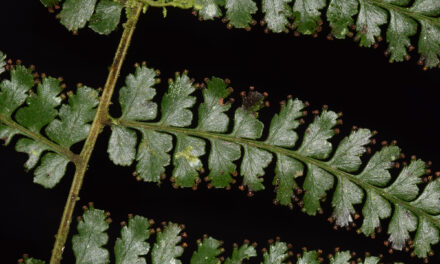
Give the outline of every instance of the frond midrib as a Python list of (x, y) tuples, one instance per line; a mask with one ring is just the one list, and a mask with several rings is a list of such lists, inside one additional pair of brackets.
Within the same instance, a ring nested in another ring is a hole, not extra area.
[(17, 129), (19, 131), (24, 135), (36, 141), (45, 145), (58, 154), (66, 158), (77, 165), (81, 160), (79, 156), (68, 149), (59, 145), (52, 141), (26, 128), (9, 118), (1, 114), (0, 115), (0, 122), (7, 126), (11, 128)]
[(412, 205), (408, 202), (398, 198), (386, 192), (379, 187), (375, 186), (364, 181), (354, 175), (335, 168), (323, 161), (308, 157), (303, 155), (297, 151), (267, 144), (263, 141), (240, 138), (225, 134), (202, 131), (191, 128), (174, 127), (151, 123), (131, 121), (121, 119), (116, 121), (109, 121), (110, 124), (116, 124), (126, 127), (139, 129), (140, 128), (157, 131), (171, 133), (178, 133), (202, 138), (207, 140), (216, 139), (243, 145), (247, 145), (253, 147), (266, 150), (273, 153), (285, 155), (298, 160), (306, 164), (312, 164), (335, 176), (343, 177), (347, 179), (366, 190), (374, 192), (391, 202), (399, 205), (410, 211), (419, 217), (423, 217), (425, 218), (439, 228), (440, 228), (440, 222), (432, 215), (419, 208)]

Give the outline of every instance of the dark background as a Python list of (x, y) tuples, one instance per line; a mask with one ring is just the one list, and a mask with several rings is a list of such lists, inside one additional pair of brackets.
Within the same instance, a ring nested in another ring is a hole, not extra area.
[[(389, 64), (384, 56), (385, 42), (377, 50), (360, 48), (352, 40), (338, 41), (326, 41), (327, 27), (317, 39), (310, 37), (295, 37), (291, 34), (265, 34), (259, 25), (249, 32), (242, 30), (229, 30), (219, 21), (200, 22), (188, 11), (168, 9), (168, 18), (162, 20), (161, 9), (151, 9), (140, 20), (121, 76), (133, 71), (133, 63), (146, 60), (149, 66), (161, 70), (164, 79), (174, 76), (175, 71), (189, 70), (190, 76), (201, 82), (204, 77), (216, 76), (231, 79), (236, 95), (253, 84), (259, 91), (268, 91), (271, 108), (262, 110), (261, 115), (267, 124), (273, 113), (279, 110), (278, 102), (290, 94), (312, 103), (309, 110), (319, 109), (326, 103), (332, 110), (344, 112), (342, 134), (346, 135), (353, 125), (379, 130), (378, 141), (396, 139), (406, 155), (415, 154), (423, 159), (433, 161), (433, 170), (440, 170), (439, 140), (440, 114), (438, 107), (439, 69), (424, 72), (416, 63), (418, 55), (414, 53), (411, 62)], [(168, 180), (159, 187), (154, 184), (137, 182), (131, 175), (133, 168), (116, 167), (109, 161), (106, 149), (109, 132), (107, 128), (98, 140), (84, 184), (75, 217), (81, 214), (80, 206), (92, 200), (96, 207), (110, 211), (112, 216), (110, 248), (119, 232), (119, 222), (125, 220), (128, 213), (139, 214), (160, 221), (167, 220), (185, 224), (189, 238), (185, 240), (191, 249), (195, 248), (195, 240), (205, 233), (224, 241), (227, 252), (231, 252), (232, 243), (242, 241), (246, 238), (259, 243), (259, 249), (266, 245), (267, 239), (279, 236), (285, 241), (293, 243), (295, 254), (303, 246), (313, 249), (323, 248), (325, 254), (332, 253), (335, 246), (356, 251), (361, 257), (366, 250), (376, 255), (383, 252), (386, 261), (397, 260), (413, 263), (422, 263), (404, 253), (388, 254), (383, 242), (387, 238), (386, 234), (379, 235), (375, 240), (358, 235), (354, 231), (336, 230), (325, 220), (331, 215), (330, 202), (326, 202), (324, 215), (315, 217), (307, 216), (297, 208), (293, 211), (271, 204), (275, 196), (270, 185), (273, 174), (273, 164), (267, 169), (266, 190), (249, 198), (235, 186), (230, 190), (207, 190), (203, 183), (198, 190), (174, 190)], [(71, 90), (78, 81), (93, 87), (103, 87), (121, 32), (121, 27), (109, 36), (101, 36), (88, 29), (81, 30), (77, 37), (69, 33), (37, 0), (2, 1), (0, 8), (0, 49), (13, 59), (21, 59), (26, 65), (35, 64), (38, 71), (53, 76), (62, 76)], [(32, 183), (32, 173), (25, 173), (22, 167), (27, 155), (14, 152), (12, 145), (0, 148), (2, 174), (0, 197), (1, 208), (0, 229), (0, 246), (2, 253), (2, 263), (13, 263), (24, 253), (48, 261), (73, 174), (73, 167), (53, 190), (47, 190)], [(69, 236), (63, 263), (74, 263)], [(431, 263), (440, 263), (439, 255), (431, 258)], [(189, 260), (188, 249), (183, 258)], [(75, 220), (71, 234), (76, 232)], [(438, 245), (433, 250), (440, 252)]]

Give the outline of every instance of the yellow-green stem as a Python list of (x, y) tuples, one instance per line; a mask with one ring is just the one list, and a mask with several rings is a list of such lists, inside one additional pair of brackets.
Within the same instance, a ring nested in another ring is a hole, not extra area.
[(112, 64), (110, 70), (97, 111), (88, 136), (80, 155), (80, 161), (76, 165), (76, 169), (71, 187), (65, 206), (63, 214), (56, 238), (51, 257), (50, 264), (56, 264), (60, 263), (69, 231), (73, 213), (76, 203), (79, 199), (79, 194), (87, 167), (93, 150), (98, 137), (103, 127), (103, 121), (107, 120), (108, 116), (108, 110), (115, 86), (131, 40), (137, 22), (143, 6), (143, 3), (138, 3), (132, 7), (126, 7), (129, 9), (127, 22), (124, 25), (124, 30)]

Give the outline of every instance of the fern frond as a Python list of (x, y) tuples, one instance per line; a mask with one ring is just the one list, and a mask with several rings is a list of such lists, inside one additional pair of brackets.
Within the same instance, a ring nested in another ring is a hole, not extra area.
[[(288, 31), (289, 27), (296, 30), (296, 32), (307, 35), (312, 35), (321, 31), (321, 26), (324, 20), (328, 21), (334, 37), (342, 39), (353, 35), (352, 30), (356, 33), (354, 39), (360, 42), (361, 47), (372, 47), (385, 36), (388, 43), (388, 52), (390, 56), (390, 61), (402, 61), (409, 58), (408, 51), (413, 49), (410, 38), (417, 34), (419, 27), (418, 46), (418, 51), (421, 56), (419, 63), (428, 68), (439, 66), (440, 46), (440, 7), (436, 0), (418, 0), (413, 3), (407, 0), (399, 1), (369, 0), (332, 0), (328, 2), (321, 0), (294, 0), (293, 5), (289, 5), (291, 1), (281, 0), (262, 0), (262, 11), (265, 15), (264, 20), (269, 30), (278, 33)], [(242, 8), (239, 13), (234, 10), (229, 11), (241, 17), (241, 20), (227, 18), (231, 26), (240, 28), (249, 27), (252, 23), (251, 15), (255, 13), (256, 9), (248, 9)], [(382, 34), (381, 27), (387, 25), (386, 34)], [(239, 0), (230, 0), (239, 3), (243, 2)], [(322, 13), (326, 10), (325, 19)]]
[[(334, 153), (330, 140), (335, 133), (335, 127), (338, 123), (338, 114), (325, 108), (307, 127), (301, 143), (295, 130), (301, 124), (299, 119), (304, 115), (305, 104), (299, 100), (290, 98), (282, 105), (281, 110), (271, 121), (267, 138), (261, 139), (264, 125), (257, 117), (265, 96), (253, 90), (243, 96), (243, 105), (235, 110), (232, 131), (228, 132), (229, 116), (225, 113), (232, 105), (225, 100), (231, 91), (223, 80), (214, 77), (207, 81), (207, 87), (202, 89), (204, 102), (198, 108), (198, 124), (191, 129), (193, 115), (189, 108), (197, 102), (193, 94), (195, 89), (186, 73), (176, 76), (175, 80), (170, 82), (168, 91), (162, 99), (160, 120), (147, 122), (138, 120), (153, 120), (157, 117), (156, 104), (152, 101), (154, 94), (154, 71), (142, 65), (136, 69), (136, 73), (127, 77), (126, 85), (120, 94), (122, 117), (111, 120), (112, 132), (108, 150), (111, 159), (117, 164), (129, 165), (137, 157), (136, 173), (139, 179), (160, 183), (166, 166), (172, 161), (174, 167), (171, 178), (176, 187), (196, 187), (200, 180), (199, 173), (203, 168), (202, 156), (209, 152), (208, 162), (210, 186), (217, 188), (229, 187), (234, 181), (233, 176), (237, 174), (234, 162), (242, 156), (239, 172), (250, 192), (264, 190), (263, 179), (265, 169), (276, 156), (275, 176), (272, 182), (277, 193), (275, 200), (282, 205), (293, 206), (294, 190), (300, 188), (294, 179), (304, 176), (304, 212), (312, 216), (321, 210), (321, 200), (327, 196), (327, 192), (336, 185), (332, 199), (333, 217), (337, 226), (348, 226), (356, 213), (355, 205), (364, 203), (363, 211), (364, 219), (360, 232), (370, 236), (381, 226), (380, 219), (392, 218), (388, 227), (389, 239), (395, 249), (401, 250), (411, 236), (411, 232), (416, 231), (413, 245), (414, 253), (420, 257), (427, 257), (431, 249), (430, 245), (438, 243), (440, 222), (440, 179), (430, 182), (420, 194), (419, 186), (426, 171), (426, 164), (418, 159), (412, 160), (393, 181), (389, 170), (400, 156), (400, 150), (396, 145), (386, 146), (373, 155), (361, 171), (361, 158), (374, 133), (367, 129), (354, 130), (340, 142)], [(137, 131), (143, 136), (136, 151)], [(176, 145), (172, 145), (172, 136), (176, 137)], [(143, 109), (145, 116), (137, 111)], [(173, 155), (168, 154), (173, 148)], [(206, 141), (210, 142), (208, 150)], [(128, 102), (133, 102), (132, 108)]]
[(95, 115), (95, 108), (98, 102), (98, 93), (93, 89), (86, 87), (78, 88), (77, 94), (69, 93), (69, 104), (61, 104), (62, 100), (61, 96), (62, 88), (60, 80), (50, 77), (43, 77), (36, 87), (36, 91), (31, 90), (35, 82), (32, 71), (20, 65), (11, 68), (10, 75), (10, 80), (3, 80), (0, 85), (0, 136), (6, 144), (10, 143), (15, 135), (25, 136), (16, 141), (16, 151), (27, 153), (29, 157), (24, 167), (28, 170), (35, 168), (33, 181), (47, 188), (53, 188), (64, 176), (68, 162), (78, 162), (78, 156), (69, 150), (72, 145), (85, 139), (89, 131), (89, 123)]
[[(437, 0), (417, 0), (413, 2), (408, 0), (391, 1), (381, 0), (310, 0), (261, 0), (261, 10), (264, 15), (264, 19), (261, 24), (267, 24), (267, 29), (276, 33), (287, 32), (291, 29), (295, 30), (295, 34), (315, 35), (322, 30), (323, 21), (327, 21), (332, 29), (329, 38), (343, 39), (354, 36), (355, 41), (359, 41), (361, 47), (367, 47), (376, 46), (384, 37), (389, 45), (386, 54), (390, 54), (390, 62), (401, 61), (410, 58), (408, 52), (414, 49), (410, 38), (418, 34), (418, 51), (420, 55), (419, 63), (427, 68), (432, 68), (440, 65), (440, 7)], [(166, 15), (166, 7), (192, 8), (198, 12), (201, 19), (213, 19), (225, 13), (224, 21), (228, 23), (228, 28), (249, 28), (257, 22), (252, 18), (258, 11), (257, 3), (253, 0), (173, 0), (169, 1), (143, 0), (120, 1), (102, 0), (97, 4), (97, 0), (66, 0), (60, 13), (61, 23), (74, 32), (82, 28), (89, 22), (89, 27), (100, 34), (108, 34), (115, 30), (120, 20), (121, 11), (123, 6), (120, 2), (130, 5), (134, 2), (141, 2), (147, 7), (163, 7)], [(58, 4), (58, 0), (41, 0), (46, 7)], [(385, 24), (387, 29), (384, 35), (381, 29)]]
[[(87, 22), (89, 27), (97, 33), (107, 35), (116, 29), (120, 21), (120, 18), (123, 6), (118, 1), (106, 0), (100, 0), (98, 4), (96, 0), (65, 0), (62, 6), (62, 9), (59, 15), (61, 20), (60, 21), (68, 30), (76, 32), (80, 29), (85, 27)], [(45, 6), (50, 8), (58, 4), (63, 1), (57, 0), (40, 0)]]
[[(182, 233), (184, 226), (171, 223), (162, 223), (164, 226), (149, 230), (155, 222), (141, 216), (135, 216), (129, 215), (128, 225), (125, 221), (121, 222), (121, 237), (117, 238), (114, 249), (115, 253), (115, 263), (136, 264), (150, 263), (155, 264), (178, 264), (183, 262), (179, 258), (183, 253), (187, 243), (181, 241), (187, 236)], [(321, 251), (304, 251), (295, 255), (291, 250), (292, 245), (281, 241), (269, 242), (268, 249), (262, 247), (261, 254), (257, 254), (256, 244), (251, 244), (246, 240), (240, 247), (235, 243), (232, 254), (225, 253), (220, 241), (206, 235), (203, 239), (197, 240), (197, 248), (191, 255), (190, 264), (241, 264), (252, 258), (259, 258), (262, 264), (284, 264), (288, 263), (309, 264), (327, 263), (336, 264), (348, 264), (354, 262), (352, 255), (349, 251), (336, 251), (334, 256), (329, 254), (328, 261), (323, 262), (324, 258)], [(78, 218), (78, 233), (72, 239), (72, 244), (77, 264), (89, 264), (110, 263), (110, 253), (106, 246), (109, 239), (106, 231), (112, 221), (107, 218), (109, 214), (101, 210), (95, 209), (91, 203), (88, 207), (83, 207), (85, 211), (82, 217)], [(364, 264), (379, 264), (380, 257), (366, 256)], [(25, 263), (34, 264), (41, 264), (45, 262), (27, 258)], [(152, 236), (156, 236), (156, 242), (152, 241)], [(230, 256), (224, 260), (225, 254)], [(150, 242), (152, 250), (150, 254)]]
[[(352, 30), (356, 32), (354, 40), (359, 41), (361, 47), (370, 47), (376, 44), (384, 35), (388, 44), (388, 52), (390, 56), (390, 61), (402, 61), (409, 58), (408, 51), (413, 49), (410, 38), (417, 34), (420, 24), (420, 33), (418, 37), (418, 51), (421, 56), (419, 63), (428, 68), (439, 66), (440, 46), (440, 7), (436, 0), (418, 0), (413, 3), (409, 1), (357, 0), (332, 0), (328, 2), (321, 0), (294, 0), (293, 5), (289, 5), (291, 1), (279, 0), (262, 0), (262, 11), (265, 15), (264, 20), (269, 30), (278, 33), (288, 31), (289, 27), (302, 34), (311, 35), (321, 31), (321, 26), (324, 20), (328, 21), (334, 37), (342, 39), (353, 35)], [(237, 16), (241, 16), (240, 24), (230, 19), (229, 25), (240, 28), (251, 26), (252, 20), (251, 15), (257, 10), (240, 9), (244, 14), (237, 12)], [(382, 34), (381, 29), (382, 25), (387, 25), (386, 34)], [(326, 10), (325, 19), (322, 13)], [(240, 0), (230, 0), (238, 3)]]

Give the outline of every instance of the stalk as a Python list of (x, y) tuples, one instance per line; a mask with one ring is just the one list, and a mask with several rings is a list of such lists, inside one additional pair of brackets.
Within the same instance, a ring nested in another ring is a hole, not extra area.
[(63, 214), (59, 228), (56, 236), (56, 240), (52, 251), (52, 255), (50, 260), (50, 264), (59, 264), (61, 260), (65, 245), (68, 236), (73, 213), (76, 203), (79, 199), (79, 194), (88, 164), (96, 142), (98, 137), (104, 126), (104, 120), (107, 120), (108, 110), (117, 80), (129, 46), (137, 22), (143, 7), (142, 3), (137, 2), (132, 6), (127, 6), (127, 21), (124, 25), (124, 30), (112, 63), (96, 114), (94, 119), (88, 136), (80, 154), (80, 160), (76, 165), (76, 169), (68, 197), (65, 205)]

